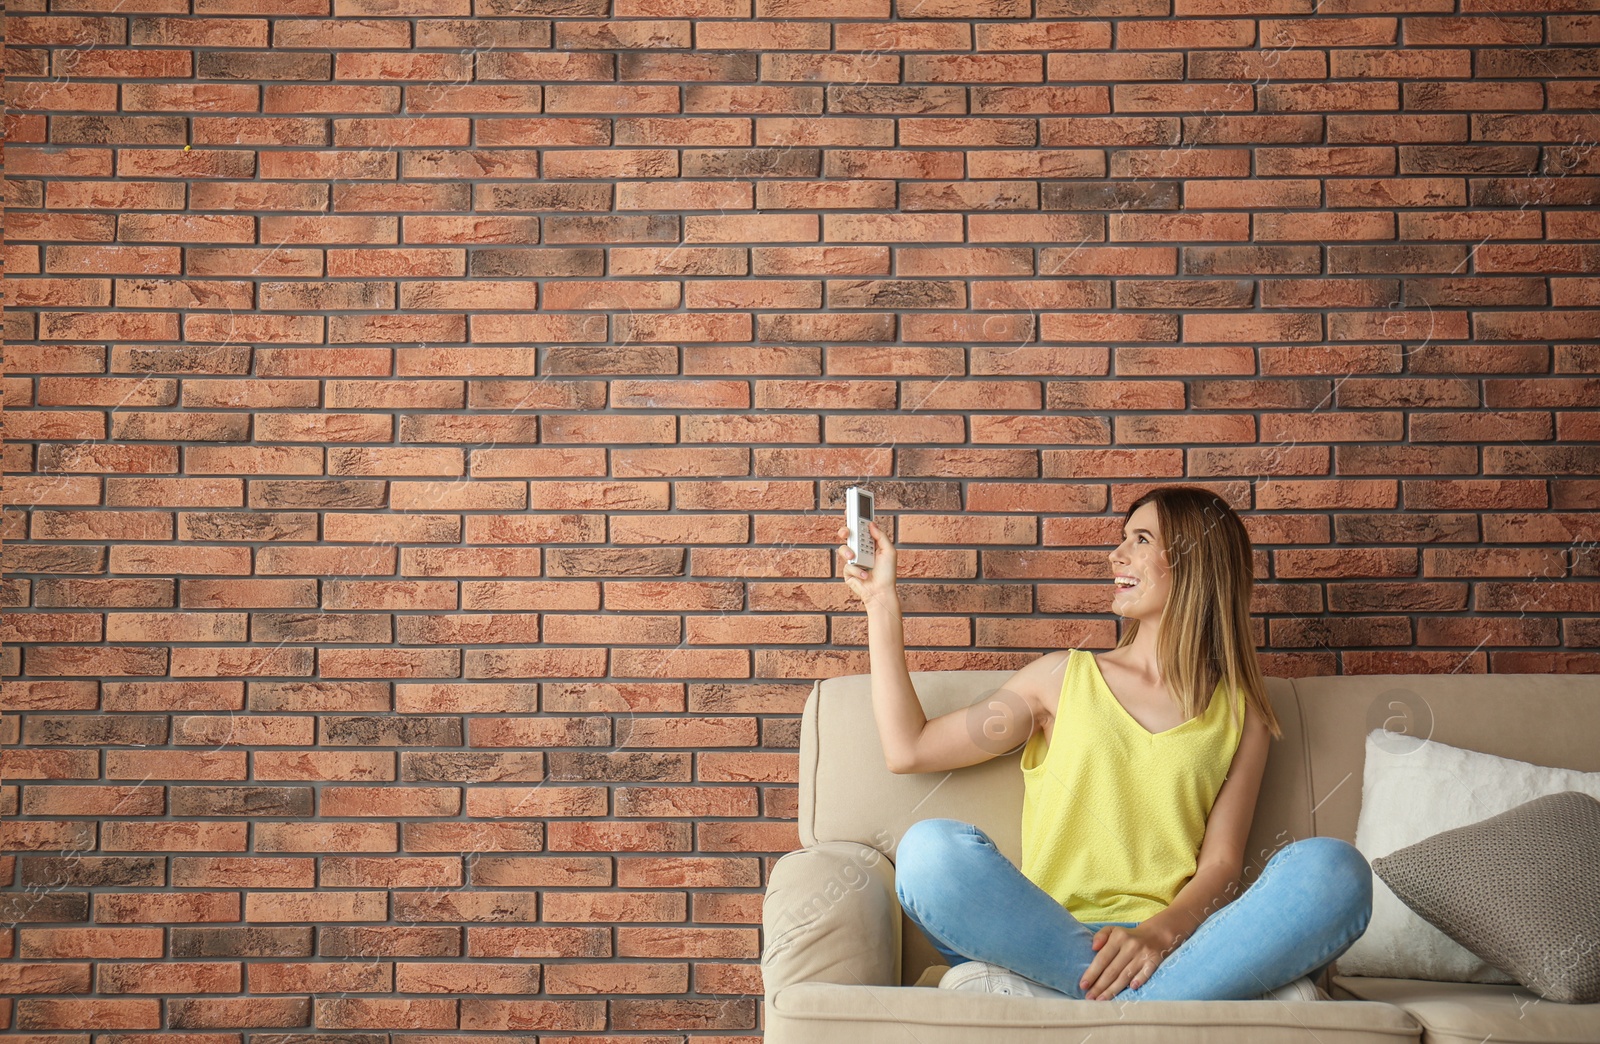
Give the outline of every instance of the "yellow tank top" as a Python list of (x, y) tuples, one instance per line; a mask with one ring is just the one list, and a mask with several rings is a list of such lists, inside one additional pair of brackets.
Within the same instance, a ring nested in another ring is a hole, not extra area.
[(1220, 680), (1205, 713), (1154, 735), (1136, 721), (1110, 691), (1090, 650), (1069, 650), (1050, 743), (1040, 729), (1025, 744), (1020, 764), (1024, 782), (1020, 870), (1082, 922), (1109, 921), (1141, 922), (1166, 908), (1194, 874), (1206, 821), (1240, 742), (1245, 711), (1242, 691), (1237, 695), (1237, 718), (1231, 720)]

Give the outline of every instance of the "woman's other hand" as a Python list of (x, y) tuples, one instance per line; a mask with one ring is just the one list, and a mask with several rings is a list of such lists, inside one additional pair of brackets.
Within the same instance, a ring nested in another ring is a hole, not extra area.
[(868, 526), (874, 545), (874, 566), (869, 570), (854, 564), (854, 553), (848, 546), (848, 526), (841, 526), (837, 532), (839, 538), (846, 541), (838, 550), (843, 560), (841, 574), (847, 587), (861, 600), (865, 608), (870, 609), (879, 604), (897, 604), (895, 561), (897, 556), (893, 545), (874, 521), (869, 521)]
[(1164, 959), (1175, 949), (1172, 937), (1155, 926), (1142, 924), (1131, 927), (1108, 925), (1096, 930), (1092, 944), (1097, 952), (1078, 985), (1085, 991), (1085, 1000), (1111, 999), (1126, 987), (1136, 988), (1146, 983)]

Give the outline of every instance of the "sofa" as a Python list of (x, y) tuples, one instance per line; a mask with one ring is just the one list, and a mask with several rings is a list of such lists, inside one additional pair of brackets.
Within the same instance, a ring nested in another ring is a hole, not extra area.
[[(936, 989), (942, 960), (901, 909), (894, 890), (894, 845), (911, 823), (936, 816), (963, 819), (983, 827), (1012, 862), (1020, 861), (1021, 749), (954, 772), (896, 775), (887, 771), (872, 712), (869, 674), (817, 681), (804, 707), (800, 745), (798, 827), (802, 846), (772, 864), (763, 910), (764, 1039), (771, 1044), (866, 1042), (941, 1044), (964, 1042), (1192, 1042), (1196, 1044), (1294, 1041), (1309, 1044), (1483, 1044), (1600, 1042), (1600, 1004), (1563, 1004), (1544, 999), (1521, 986), (1341, 975), (1337, 959), (1317, 982), (1330, 1000), (1100, 1001), (1012, 996)], [(1285, 736), (1272, 744), (1250, 837), (1244, 880), (1246, 887), (1280, 846), (1313, 835), (1356, 840), (1366, 736), (1375, 727), (1547, 766), (1600, 771), (1600, 675), (1458, 674), (1268, 678), (1268, 691)], [(912, 681), (929, 718), (978, 702), (1001, 687), (1010, 671), (913, 671)]]

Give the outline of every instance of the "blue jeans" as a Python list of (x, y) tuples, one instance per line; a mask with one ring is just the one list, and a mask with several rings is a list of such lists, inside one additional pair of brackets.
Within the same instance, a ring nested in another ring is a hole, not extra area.
[[(1314, 978), (1363, 934), (1371, 917), (1372, 869), (1357, 848), (1342, 839), (1316, 836), (1291, 842), (1272, 854), (1257, 880), (1206, 919), (1164, 959), (1141, 987), (1124, 986), (1113, 1000), (1251, 999), (1308, 974)], [(1140, 922), (1081, 922), (1009, 861), (978, 826), (952, 819), (930, 819), (914, 823), (900, 840), (895, 859), (897, 895), (907, 915), (952, 966), (968, 960), (988, 961), (1081, 1000), (1085, 996), (1078, 983), (1097, 954), (1091, 945), (1095, 931), (1108, 923), (1129, 927)]]

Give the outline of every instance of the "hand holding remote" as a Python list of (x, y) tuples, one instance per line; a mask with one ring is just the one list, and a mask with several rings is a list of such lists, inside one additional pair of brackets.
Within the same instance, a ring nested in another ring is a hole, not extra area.
[[(875, 564), (869, 571), (853, 563), (854, 554), (847, 543), (838, 548), (844, 561), (840, 571), (846, 585), (863, 603), (868, 610), (877, 605), (898, 605), (895, 567), (896, 553), (893, 545), (875, 521), (867, 522), (869, 531), (874, 542)], [(836, 534), (843, 540), (848, 540), (849, 530), (846, 524), (840, 527)]]

